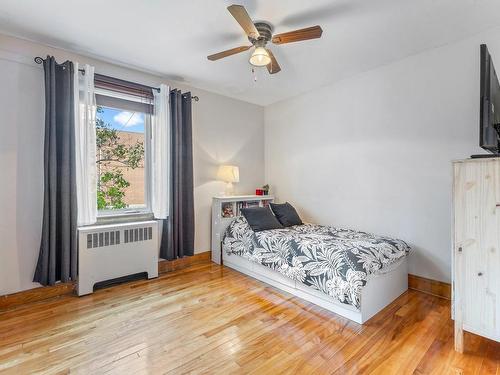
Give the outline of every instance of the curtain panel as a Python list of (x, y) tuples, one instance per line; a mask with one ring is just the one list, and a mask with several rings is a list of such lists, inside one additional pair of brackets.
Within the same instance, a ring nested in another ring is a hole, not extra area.
[(194, 236), (195, 232), (194, 213), (193, 157), (192, 136), (192, 104), (191, 93), (182, 94), (180, 90), (171, 90), (170, 95), (171, 150), (170, 155), (170, 198), (168, 219), (163, 224), (160, 257), (169, 260), (194, 255)]
[(169, 87), (162, 84), (159, 91), (153, 89), (154, 101), (152, 120), (152, 189), (152, 211), (156, 219), (167, 219), (169, 212), (170, 190), (170, 154), (171, 150), (170, 139), (170, 128)]
[(44, 192), (42, 232), (39, 255), (33, 280), (44, 285), (52, 285), (57, 281), (67, 282), (76, 278), (77, 272), (77, 204), (75, 166), (75, 124), (74, 101), (74, 65), (69, 60), (62, 64), (57, 64), (54, 57), (47, 57), (43, 64), (45, 79), (45, 124), (44, 147)]
[(94, 224), (97, 220), (97, 178), (96, 155), (96, 98), (94, 84), (94, 67), (87, 64), (83, 66), (84, 74), (79, 73), (79, 64), (75, 61), (73, 79), (74, 79), (75, 149), (76, 164), (75, 165), (76, 173), (77, 215), (77, 222), (79, 226)]

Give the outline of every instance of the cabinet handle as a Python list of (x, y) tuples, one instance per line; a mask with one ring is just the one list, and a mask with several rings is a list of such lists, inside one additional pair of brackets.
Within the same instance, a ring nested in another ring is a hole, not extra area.
[(484, 274), (482, 272), (478, 272), (478, 276), (482, 276)]
[(459, 247), (458, 250), (458, 252), (462, 252), (462, 247)]

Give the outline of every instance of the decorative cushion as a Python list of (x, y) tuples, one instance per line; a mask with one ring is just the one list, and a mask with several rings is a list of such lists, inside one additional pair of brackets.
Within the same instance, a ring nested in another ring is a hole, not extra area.
[(242, 208), (241, 212), (254, 232), (275, 229), (282, 229), (283, 227), (268, 207), (254, 207), (250, 208)]
[(290, 203), (286, 202), (287, 203), (281, 204), (270, 203), (271, 208), (279, 222), (284, 226), (287, 227), (295, 225), (302, 225), (303, 223), (301, 219), (297, 213), (295, 209)]

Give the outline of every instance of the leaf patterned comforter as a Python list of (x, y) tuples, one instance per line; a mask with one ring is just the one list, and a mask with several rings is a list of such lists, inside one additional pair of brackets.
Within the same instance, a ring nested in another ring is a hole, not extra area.
[(227, 228), (223, 241), (223, 250), (228, 254), (236, 254), (249, 260), (266, 266), (290, 278), (320, 291), (343, 303), (349, 304), (359, 309), (361, 290), (366, 283), (368, 275), (380, 272), (386, 267), (406, 256), (410, 248), (404, 241), (353, 230), (313, 224), (304, 224), (281, 229), (253, 232), (244, 217), (238, 217)]

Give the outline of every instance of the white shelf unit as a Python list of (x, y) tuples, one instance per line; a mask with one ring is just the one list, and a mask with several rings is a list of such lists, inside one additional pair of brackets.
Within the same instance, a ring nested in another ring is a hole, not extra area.
[[(222, 241), (225, 231), (233, 219), (240, 215), (239, 209), (243, 206), (251, 207), (252, 206), (258, 206), (262, 207), (274, 201), (274, 197), (270, 195), (240, 195), (238, 196), (221, 196), (213, 197), (212, 210), (212, 240), (211, 253), (212, 261), (218, 264), (222, 264)], [(230, 210), (226, 210), (226, 217), (223, 213), (224, 207), (230, 208)], [(232, 214), (228, 213), (232, 210)]]

